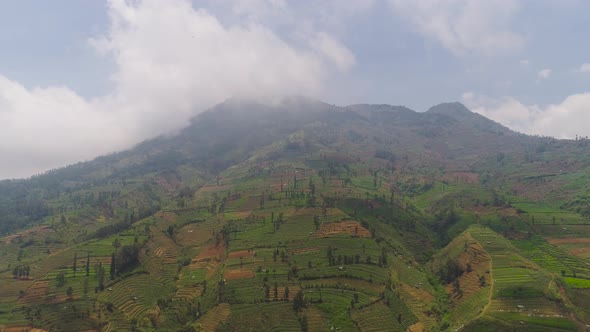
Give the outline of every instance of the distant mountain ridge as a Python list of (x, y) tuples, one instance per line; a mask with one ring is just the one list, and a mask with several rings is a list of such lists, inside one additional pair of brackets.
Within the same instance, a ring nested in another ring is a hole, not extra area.
[(297, 331), (356, 330), (421, 331), (509, 331), (521, 329), (544, 331), (575, 331), (589, 324), (590, 234), (590, 159), (587, 140), (561, 140), (519, 134), (456, 103), (442, 103), (420, 113), (402, 106), (360, 104), (341, 107), (303, 97), (259, 101), (232, 98), (194, 117), (188, 126), (174, 134), (147, 140), (128, 150), (51, 171), (28, 179), (0, 181), (0, 305), (0, 330), (41, 328), (60, 331)]

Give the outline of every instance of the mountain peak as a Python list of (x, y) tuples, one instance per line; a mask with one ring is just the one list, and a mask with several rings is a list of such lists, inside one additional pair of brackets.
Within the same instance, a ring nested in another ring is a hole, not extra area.
[(470, 110), (460, 102), (449, 102), (445, 103), (441, 103), (430, 108), (427, 112), (428, 113), (442, 114), (454, 117), (458, 116), (462, 117), (475, 114), (475, 113)]
[(425, 113), (430, 114), (435, 114), (447, 116), (459, 121), (472, 124), (476, 129), (495, 132), (505, 134), (514, 134), (514, 132), (505, 126), (478, 113), (473, 112), (461, 103), (457, 102), (440, 103), (432, 107)]

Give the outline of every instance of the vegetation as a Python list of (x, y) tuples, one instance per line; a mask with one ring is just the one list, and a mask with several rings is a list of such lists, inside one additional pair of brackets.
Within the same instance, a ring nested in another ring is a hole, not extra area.
[(144, 142), (133, 149), (53, 171), (25, 180), (0, 181), (0, 295), (0, 328), (70, 331), (205, 331), (278, 330), (295, 331), (358, 330), (425, 331), (537, 330), (576, 331), (590, 322), (590, 228), (587, 212), (590, 158), (581, 142), (520, 135), (469, 111), (459, 104), (442, 104), (422, 114), (391, 106), (356, 105), (342, 108), (294, 97), (272, 107), (250, 102), (229, 101), (197, 117), (179, 134)]

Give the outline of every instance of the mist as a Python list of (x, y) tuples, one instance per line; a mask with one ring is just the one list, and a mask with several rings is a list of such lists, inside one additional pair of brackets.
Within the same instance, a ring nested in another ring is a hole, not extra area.
[(111, 58), (116, 68), (110, 75), (111, 89), (107, 94), (93, 98), (82, 97), (67, 86), (53, 86), (28, 88), (0, 74), (0, 122), (4, 125), (0, 135), (0, 178), (20, 178), (129, 147), (146, 139), (171, 132), (186, 125), (191, 117), (230, 97), (258, 98), (296, 94), (319, 97), (327, 79), (333, 72), (344, 71), (354, 65), (354, 55), (336, 39), (324, 32), (308, 34), (296, 45), (283, 39), (262, 24), (250, 19), (224, 25), (211, 13), (206, 10), (193, 7), (192, 2), (184, 0), (131, 2), (112, 0), (109, 4), (110, 27), (106, 33), (87, 40), (90, 46), (102, 56)]

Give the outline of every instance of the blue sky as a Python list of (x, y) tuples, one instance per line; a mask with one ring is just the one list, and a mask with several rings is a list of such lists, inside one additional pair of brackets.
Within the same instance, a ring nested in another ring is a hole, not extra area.
[(0, 134), (0, 178), (23, 177), (128, 147), (145, 139), (181, 128), (195, 114), (232, 96), (262, 98), (293, 94), (307, 95), (340, 105), (356, 103), (383, 103), (406, 106), (422, 112), (441, 101), (461, 101), (473, 110), (524, 133), (568, 138), (590, 135), (590, 24), (588, 18), (590, 2), (583, 0), (350, 0), (298, 1), (276, 0), (172, 0), (98, 1), (57, 0), (47, 1), (20, 0), (0, 2), (0, 121), (5, 125)]

